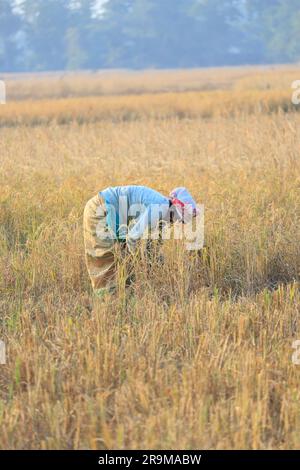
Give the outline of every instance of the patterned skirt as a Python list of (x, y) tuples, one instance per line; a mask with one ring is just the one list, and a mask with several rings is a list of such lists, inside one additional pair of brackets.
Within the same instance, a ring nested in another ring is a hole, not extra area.
[(85, 256), (86, 264), (88, 272), (95, 294), (100, 297), (109, 291), (114, 290), (115, 286), (116, 266), (114, 250), (115, 240), (112, 236), (107, 225), (106, 218), (107, 213), (104, 199), (98, 194), (87, 202), (84, 210), (83, 225), (84, 234)]

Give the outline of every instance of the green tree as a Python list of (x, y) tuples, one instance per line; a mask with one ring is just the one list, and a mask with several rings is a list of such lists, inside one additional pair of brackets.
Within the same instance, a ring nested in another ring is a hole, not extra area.
[(299, 61), (300, 57), (300, 0), (107, 0), (100, 11), (96, 8), (100, 0), (0, 0), (0, 70), (28, 70), (33, 71), (90, 68), (160, 68), (228, 65), (232, 64)]
[(97, 43), (91, 36), (93, 21), (93, 9), (95, 5), (95, 0), (70, 0), (69, 4), (68, 27), (65, 33), (64, 40), (65, 38), (66, 58), (66, 68), (70, 70), (76, 70), (87, 67), (89, 65), (90, 59), (93, 55), (93, 50), (97, 49)]
[(242, 33), (237, 26), (241, 20), (242, 12), (240, 8), (240, 3), (235, 0), (224, 0), (221, 2), (218, 0), (194, 0), (192, 12), (196, 20), (197, 24), (196, 31), (194, 39), (197, 44), (197, 49), (196, 56), (198, 64), (208, 66), (237, 64), (242, 61), (242, 56), (243, 52), (241, 46)]
[(265, 22), (265, 33), (264, 37), (269, 58), (274, 62), (291, 62), (300, 60), (300, 0), (290, 0), (288, 1), (280, 0), (271, 8), (266, 11), (264, 16)]
[(65, 36), (65, 45), (66, 61), (65, 68), (68, 70), (78, 70), (84, 67), (86, 63), (87, 59), (87, 54), (81, 46), (80, 35), (79, 29), (75, 27), (71, 27), (66, 30)]
[(30, 52), (28, 67), (32, 70), (61, 70), (65, 68), (67, 63), (65, 38), (69, 23), (70, 14), (69, 3), (64, 0), (23, 0), (23, 14), (25, 25), (24, 27)]
[(108, 62), (113, 66), (148, 67), (186, 67), (204, 65), (216, 65), (234, 62), (236, 59), (234, 46), (239, 44), (240, 31), (235, 27), (234, 23), (240, 14), (236, 1), (232, 0), (221, 2), (217, 0), (166, 0), (129, 0), (125, 1), (115, 0), (109, 0), (106, 6), (106, 12), (103, 19), (107, 44)]
[(8, 0), (1, 0), (0, 5), (0, 71), (14, 71), (16, 67), (16, 61), (18, 52), (17, 43), (17, 34), (21, 25), (21, 21), (19, 16), (17, 14), (13, 9), (11, 2)]

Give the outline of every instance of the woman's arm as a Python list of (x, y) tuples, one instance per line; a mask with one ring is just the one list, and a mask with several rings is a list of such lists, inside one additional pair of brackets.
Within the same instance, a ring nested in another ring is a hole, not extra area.
[(152, 233), (157, 226), (160, 220), (165, 220), (169, 209), (169, 204), (158, 205), (154, 204), (149, 206), (144, 210), (128, 233), (127, 236), (127, 244), (130, 251), (134, 251), (137, 241), (143, 238), (149, 239), (152, 238)]

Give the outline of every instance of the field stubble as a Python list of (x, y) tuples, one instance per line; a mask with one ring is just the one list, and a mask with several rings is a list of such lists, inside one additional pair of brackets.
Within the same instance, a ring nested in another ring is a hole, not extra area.
[[(93, 122), (86, 120), (79, 124), (76, 120), (62, 127), (54, 120), (35, 126), (29, 121), (0, 129), (1, 148), (0, 237), (0, 336), (7, 344), (8, 363), (0, 368), (0, 448), (172, 448), (298, 448), (300, 443), (299, 370), (292, 362), (292, 341), (300, 338), (299, 324), (300, 302), (299, 288), (300, 252), (299, 210), (300, 204), (299, 115), (295, 113), (265, 113), (254, 107), (250, 113), (246, 103), (242, 113), (217, 113), (204, 120), (195, 115), (180, 119), (174, 114), (161, 121), (146, 113), (143, 119)], [(85, 306), (91, 292), (84, 264), (82, 233), (82, 214), (85, 201), (103, 187), (127, 183), (148, 185), (166, 193), (175, 186), (186, 185), (198, 201), (205, 204), (205, 238), (207, 247), (201, 257), (185, 251), (180, 242), (167, 241), (164, 246), (165, 265), (153, 265), (150, 275), (144, 260), (135, 265), (136, 282), (130, 295), (124, 288), (126, 264), (119, 266), (119, 294), (109, 302), (95, 303), (92, 312)], [(37, 116), (43, 115), (42, 103), (35, 102)], [(167, 95), (172, 105), (177, 96)], [(51, 114), (51, 103), (44, 109)]]

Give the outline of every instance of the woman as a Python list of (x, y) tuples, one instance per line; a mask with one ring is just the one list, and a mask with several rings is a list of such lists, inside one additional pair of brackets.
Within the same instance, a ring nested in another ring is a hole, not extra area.
[(160, 222), (169, 224), (178, 221), (185, 223), (189, 222), (197, 213), (196, 203), (184, 187), (174, 189), (167, 197), (152, 189), (142, 186), (118, 186), (108, 188), (100, 192), (87, 203), (84, 212), (84, 232), (85, 256), (87, 268), (95, 294), (100, 297), (115, 288), (116, 264), (114, 250), (114, 243), (121, 243), (122, 248), (127, 248), (132, 254), (135, 250), (139, 239), (149, 239), (154, 237), (155, 230)]

